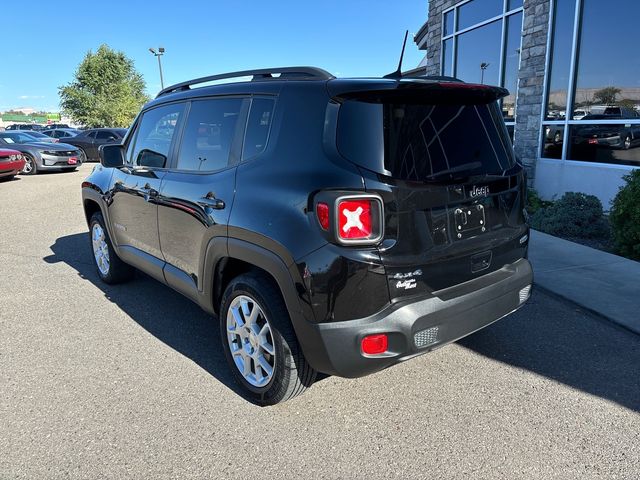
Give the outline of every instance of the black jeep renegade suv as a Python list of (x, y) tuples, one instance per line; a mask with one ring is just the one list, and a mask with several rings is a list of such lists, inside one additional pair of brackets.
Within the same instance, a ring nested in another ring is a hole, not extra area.
[[(519, 308), (529, 297), (533, 273), (527, 258), (528, 230), (524, 217), (525, 185), (523, 167), (516, 161), (497, 101), (508, 93), (505, 89), (464, 83), (453, 78), (337, 79), (318, 68), (300, 67), (241, 72), (207, 77), (166, 88), (141, 111), (122, 144), (101, 147), (101, 162), (81, 186), (94, 257), (100, 277), (109, 284), (130, 279), (136, 267), (188, 297), (219, 319), (222, 346), (234, 375), (250, 399), (263, 405), (285, 401), (312, 385), (317, 372), (348, 377), (366, 375), (456, 340), (486, 326)], [(195, 87), (204, 83), (246, 75), (247, 81)]]

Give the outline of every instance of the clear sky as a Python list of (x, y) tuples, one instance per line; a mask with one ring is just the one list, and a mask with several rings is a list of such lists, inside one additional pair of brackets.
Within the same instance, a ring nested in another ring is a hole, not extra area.
[[(396, 69), (405, 28), (415, 34), (427, 18), (427, 0), (284, 0), (254, 1), (244, 0), (155, 1), (151, 2), (112, 0), (101, 2), (69, 0), (24, 3), (19, 1), (3, 2), (2, 17), (6, 25), (21, 25), (10, 37), (5, 29), (0, 67), (0, 110), (28, 107), (50, 111), (58, 111), (58, 87), (71, 81), (75, 70), (88, 50), (95, 50), (103, 43), (122, 51), (133, 61), (146, 80), (148, 93), (154, 95), (160, 88), (157, 59), (148, 51), (149, 47), (165, 46), (166, 54), (162, 57), (165, 85), (201, 76), (230, 71), (273, 66), (312, 65), (324, 68), (337, 76), (380, 76)], [(425, 53), (418, 50), (410, 35), (403, 65), (404, 70), (417, 66)]]

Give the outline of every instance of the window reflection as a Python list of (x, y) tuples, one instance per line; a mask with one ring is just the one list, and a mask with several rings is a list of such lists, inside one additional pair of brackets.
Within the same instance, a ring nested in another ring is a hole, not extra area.
[(522, 12), (507, 17), (506, 27), (507, 31), (504, 55), (504, 79), (503, 86), (509, 91), (509, 95), (502, 100), (502, 107), (503, 115), (507, 121), (513, 121), (515, 113), (515, 105), (520, 54), (522, 27)]
[(575, 107), (572, 118), (579, 119), (578, 114), (575, 110), (582, 110), (588, 113), (594, 113), (594, 109), (602, 110), (609, 106), (618, 106), (633, 109), (640, 106), (640, 62), (637, 49), (637, 20), (640, 16), (640, 2), (636, 0), (584, 0), (582, 11), (582, 26), (578, 54), (575, 100)]
[(497, 21), (457, 36), (456, 76), (465, 81), (473, 83), (481, 83), (495, 85), (499, 85), (500, 48), (501, 42), (501, 21)]
[(443, 31), (443, 36), (449, 35), (453, 33), (454, 33), (454, 11), (452, 10), (444, 14)]
[(564, 132), (564, 125), (545, 125), (543, 132), (543, 152), (542, 157), (547, 158), (558, 159), (562, 158), (562, 152)]
[(509, 11), (523, 6), (523, 0), (509, 0), (508, 3), (507, 10)]
[(453, 49), (453, 39), (448, 39), (443, 42), (442, 63), (442, 74), (446, 76), (453, 76), (452, 47)]
[(567, 101), (571, 60), (571, 53), (573, 37), (573, 28), (575, 16), (575, 0), (555, 1), (555, 16), (553, 26), (554, 35), (552, 44), (551, 57), (546, 115), (546, 120), (564, 120), (566, 116)]
[(499, 15), (503, 12), (503, 0), (473, 0), (459, 7), (458, 12), (458, 30), (464, 29)]
[(573, 160), (577, 160), (593, 162), (622, 164), (640, 166), (640, 125), (624, 124), (587, 124), (583, 125), (571, 125), (569, 132), (570, 141), (568, 157)]

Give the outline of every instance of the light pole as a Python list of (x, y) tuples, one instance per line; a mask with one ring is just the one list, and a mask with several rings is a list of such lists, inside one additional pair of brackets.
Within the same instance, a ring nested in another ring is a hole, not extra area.
[(485, 83), (484, 82), (484, 73), (490, 64), (485, 62), (483, 62), (480, 64), (481, 74), (481, 84)]
[(161, 89), (164, 89), (163, 79), (163, 75), (161, 61), (161, 56), (164, 55), (165, 50), (164, 47), (159, 47), (157, 52), (154, 48), (149, 48), (149, 50), (153, 55), (157, 57), (158, 61), (160, 77), (161, 85)]

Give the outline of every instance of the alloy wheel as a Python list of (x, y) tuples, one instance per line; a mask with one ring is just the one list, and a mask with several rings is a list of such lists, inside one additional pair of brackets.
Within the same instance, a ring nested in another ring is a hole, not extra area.
[(95, 262), (101, 274), (105, 276), (108, 275), (110, 263), (108, 245), (106, 241), (104, 230), (100, 224), (94, 223), (92, 230), (92, 243)]
[(22, 173), (26, 174), (30, 174), (33, 170), (33, 160), (30, 156), (23, 155), (25, 162), (24, 167), (23, 165)]
[(239, 295), (233, 299), (227, 312), (226, 327), (228, 345), (235, 365), (245, 380), (254, 387), (265, 387), (273, 377), (275, 368), (275, 350), (272, 330), (265, 313), (255, 300), (245, 295)]

